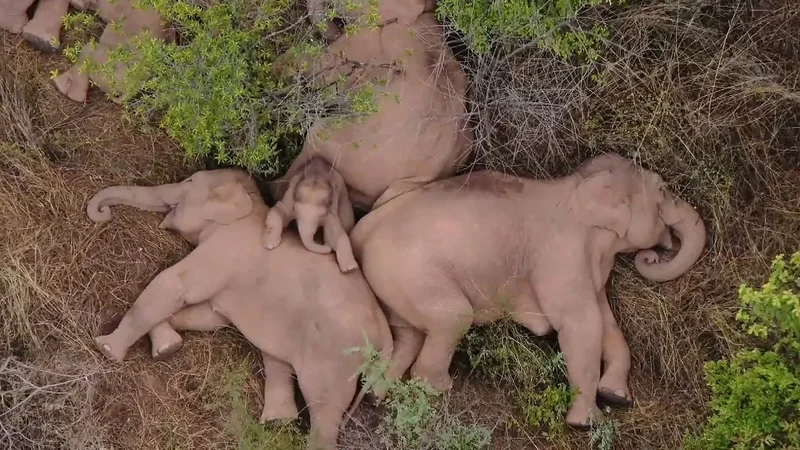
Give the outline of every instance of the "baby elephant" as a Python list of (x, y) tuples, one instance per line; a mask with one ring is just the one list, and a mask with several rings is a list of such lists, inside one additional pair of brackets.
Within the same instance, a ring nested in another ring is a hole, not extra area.
[[(263, 243), (266, 248), (272, 250), (280, 245), (282, 232), (291, 220), (296, 219), (299, 233), (303, 243), (307, 250), (317, 253), (326, 254), (335, 251), (341, 273), (352, 272), (358, 265), (353, 255), (349, 238), (347, 234), (354, 225), (354, 215), (344, 180), (338, 172), (322, 158), (315, 157), (309, 160), (302, 170), (291, 178), (288, 190), (267, 215)], [(314, 242), (314, 235), (321, 224), (324, 229), (325, 245)]]

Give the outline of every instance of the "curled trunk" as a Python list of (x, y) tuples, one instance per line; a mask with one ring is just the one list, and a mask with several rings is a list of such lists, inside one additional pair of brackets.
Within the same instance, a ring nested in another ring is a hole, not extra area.
[(316, 221), (298, 220), (298, 231), (302, 242), (307, 249), (315, 253), (324, 254), (330, 253), (332, 250), (329, 245), (320, 245), (314, 241), (314, 236), (319, 226)]
[[(651, 262), (650, 257), (652, 250), (643, 250), (637, 253), (635, 260), (635, 267), (642, 276), (650, 280), (661, 282), (673, 280), (684, 274), (697, 262), (703, 251), (706, 241), (706, 229), (702, 220), (697, 212), (691, 205), (679, 198), (675, 198), (674, 201), (666, 201), (661, 208), (662, 216), (681, 242), (680, 249), (672, 260), (665, 262)], [(674, 221), (669, 219), (675, 217)]]
[(178, 201), (179, 196), (183, 188), (180, 184), (168, 184), (159, 186), (150, 187), (130, 186), (115, 186), (104, 189), (91, 198), (87, 205), (86, 211), (89, 218), (95, 222), (104, 222), (111, 219), (111, 206), (122, 204), (149, 211), (160, 212), (168, 212)]

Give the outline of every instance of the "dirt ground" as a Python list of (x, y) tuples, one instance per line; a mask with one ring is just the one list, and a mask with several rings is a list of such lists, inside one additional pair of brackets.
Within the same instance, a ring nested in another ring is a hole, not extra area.
[[(62, 55), (41, 55), (17, 37), (0, 32), (0, 333), (0, 449), (219, 449), (236, 447), (236, 433), (230, 433), (231, 408), (220, 388), (225, 375), (244, 361), (251, 375), (246, 384), (249, 411), (256, 418), (260, 410), (261, 366), (259, 354), (233, 329), (212, 333), (185, 333), (185, 348), (166, 362), (153, 362), (147, 338), (139, 341), (124, 364), (111, 363), (93, 348), (92, 337), (107, 330), (154, 276), (189, 252), (189, 246), (176, 236), (156, 229), (160, 215), (121, 207), (110, 223), (94, 225), (82, 210), (89, 197), (107, 185), (152, 184), (177, 181), (203, 166), (184, 159), (181, 152), (162, 131), (127, 123), (119, 107), (94, 91), (86, 105), (75, 104), (55, 93), (48, 81), (51, 71), (69, 67)], [(723, 205), (692, 183), (684, 193), (710, 222), (710, 250), (688, 275), (672, 283), (650, 284), (634, 273), (628, 258), (620, 260), (609, 284), (610, 299), (633, 353), (631, 387), (636, 403), (629, 411), (614, 411), (610, 417), (620, 422), (620, 435), (613, 449), (679, 449), (684, 434), (702, 423), (707, 397), (701, 362), (727, 355), (742, 343), (733, 320), (737, 306), (736, 291), (741, 282), (761, 283), (775, 254), (800, 249), (800, 153), (798, 149), (797, 80), (769, 71), (775, 68), (765, 63), (763, 76), (771, 81), (781, 100), (758, 103), (743, 101), (735, 107), (762, 114), (750, 123), (732, 111), (724, 127), (753, 130), (739, 145), (752, 152), (752, 160), (726, 173), (732, 186)], [(454, 413), (494, 429), (494, 449), (588, 448), (586, 434), (571, 431), (557, 444), (548, 443), (536, 430), (507, 428), (509, 415), (517, 413), (505, 393), (462, 370), (450, 399)], [(780, 2), (763, 2), (775, 45), (783, 45), (785, 74), (797, 69), (797, 34), (798, 13)], [(371, 433), (382, 412), (364, 403), (342, 438), (343, 449), (384, 448)], [(709, 155), (742, 154), (732, 141), (721, 141), (718, 146), (699, 140), (687, 143), (687, 153), (707, 146)], [(613, 139), (616, 128), (598, 146), (626, 145), (637, 137)], [(720, 76), (719, 94), (744, 80)], [(693, 99), (704, 96), (703, 92), (680, 91), (677, 84), (674, 91)], [(719, 74), (736, 61), (719, 59)], [(596, 110), (615, 107), (610, 96)], [(708, 46), (728, 42), (709, 37)], [(687, 172), (673, 167), (672, 175)]]

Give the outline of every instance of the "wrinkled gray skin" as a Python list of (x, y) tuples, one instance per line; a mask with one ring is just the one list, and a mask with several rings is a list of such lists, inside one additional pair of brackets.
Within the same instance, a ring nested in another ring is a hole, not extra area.
[[(354, 215), (344, 180), (327, 162), (320, 158), (311, 158), (301, 171), (292, 176), (289, 187), (284, 196), (268, 213), (264, 235), (264, 246), (270, 250), (280, 245), (282, 231), (292, 220), (296, 220), (299, 234), (304, 245), (309, 251), (325, 254), (335, 251), (338, 263), (342, 272), (347, 273), (357, 268), (357, 263), (353, 255), (348, 235), (354, 225)], [(314, 236), (320, 226), (324, 229), (325, 245), (314, 242)]]
[[(597, 394), (616, 406), (632, 403), (627, 380), (631, 353), (609, 307), (605, 286), (617, 253), (639, 251), (635, 257), (637, 271), (650, 280), (669, 281), (688, 271), (699, 258), (705, 246), (706, 229), (694, 207), (669, 193), (659, 175), (633, 165), (630, 161), (612, 153), (586, 162), (575, 174), (552, 180), (525, 179), (484, 170), (439, 181), (402, 195), (371, 211), (357, 223), (350, 236), (357, 259), (375, 294), (386, 305), (395, 341), (392, 366), (387, 376), (391, 380), (402, 376), (410, 366), (413, 375), (426, 379), (439, 390), (448, 390), (452, 384), (448, 369), (455, 347), (471, 325), (495, 321), (506, 313), (539, 336), (555, 330), (566, 360), (569, 382), (579, 392), (565, 419), (571, 425), (582, 428), (603, 416), (596, 404)], [(651, 248), (657, 245), (672, 247), (671, 229), (682, 243), (673, 260), (664, 263)], [(601, 377), (601, 358), (606, 367)]]
[[(373, 293), (359, 271), (343, 276), (332, 255), (319, 255), (306, 250), (295, 233), (285, 233), (282, 245), (273, 250), (264, 250), (261, 240), (268, 211), (252, 178), (238, 169), (199, 171), (182, 182), (151, 187), (117, 186), (103, 189), (88, 202), (87, 214), (95, 223), (110, 220), (112, 205), (122, 204), (168, 214), (158, 227), (176, 232), (197, 248), (179, 262), (158, 274), (139, 296), (111, 334), (94, 338), (99, 350), (114, 361), (122, 361), (131, 345), (150, 332), (154, 357), (161, 359), (180, 348), (181, 339), (174, 329), (209, 330), (232, 324), (263, 353), (266, 373), (264, 420), (297, 417), (291, 374), (295, 372), (311, 413), (309, 448), (334, 450), (343, 416), (356, 391), (358, 370), (364, 359), (361, 353), (344, 355), (346, 349), (365, 346), (364, 337), (387, 357), (391, 356), (392, 340), (387, 321)], [(363, 390), (352, 406), (357, 406), (363, 395)]]
[(378, 10), (384, 24), (375, 29), (364, 27), (351, 35), (343, 35), (330, 44), (322, 56), (307, 61), (310, 73), (321, 74), (322, 84), (326, 84), (341, 76), (355, 89), (371, 81), (377, 92), (377, 112), (341, 126), (328, 126), (328, 118), (318, 119), (309, 129), (301, 152), (283, 177), (270, 184), (271, 196), (282, 199), (292, 177), (314, 156), (323, 158), (339, 172), (348, 186), (350, 200), (355, 208), (366, 211), (398, 195), (455, 173), (459, 165), (471, 152), (474, 137), (467, 124), (467, 77), (444, 41), (442, 26), (432, 13), (423, 13), (427, 3), (421, 0), (378, 1)]

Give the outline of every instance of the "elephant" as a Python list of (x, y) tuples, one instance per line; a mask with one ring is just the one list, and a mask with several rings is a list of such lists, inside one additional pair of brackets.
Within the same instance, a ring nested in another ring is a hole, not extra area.
[[(308, 449), (335, 449), (343, 416), (356, 391), (357, 375), (367, 355), (356, 352), (346, 354), (345, 350), (371, 345), (386, 358), (391, 358), (393, 341), (386, 317), (363, 275), (357, 271), (344, 277), (331, 255), (321, 255), (306, 251), (296, 233), (285, 233), (282, 244), (274, 250), (267, 250), (260, 245), (269, 208), (264, 202), (253, 178), (244, 170), (227, 168), (197, 172), (180, 182), (155, 186), (114, 186), (103, 189), (89, 200), (86, 211), (91, 221), (104, 222), (111, 218), (110, 206), (121, 204), (152, 211), (167, 213), (158, 228), (178, 233), (195, 248), (179, 262), (159, 273), (144, 289), (111, 333), (93, 338), (98, 350), (113, 361), (123, 361), (130, 346), (149, 333), (155, 357), (162, 359), (176, 351), (183, 341), (175, 329), (212, 329), (230, 323), (263, 353), (268, 381), (265, 387), (265, 408), (261, 421), (289, 415), (297, 410), (289, 390), (292, 385), (288, 374), (295, 373), (310, 410), (311, 426)], [(355, 408), (369, 389), (365, 385), (350, 409)]]
[[(299, 234), (304, 245), (309, 251), (325, 254), (335, 250), (338, 263), (342, 273), (350, 272), (358, 267), (352, 252), (351, 245), (347, 233), (354, 227), (354, 214), (343, 178), (322, 158), (311, 158), (300, 173), (295, 173), (283, 198), (267, 214), (263, 243), (266, 248), (273, 249), (280, 244), (281, 233), (291, 220), (296, 220)], [(324, 229), (325, 246), (314, 242), (314, 235), (321, 224)]]
[(60, 37), (62, 25), (62, 18), (67, 14), (70, 2), (69, 0), (39, 0), (33, 16), (29, 21), (26, 10), (33, 4), (34, 0), (0, 0), (0, 29), (16, 34), (22, 34), (23, 38), (36, 49), (43, 52), (55, 52), (61, 49)]
[[(617, 253), (636, 252), (635, 267), (647, 280), (670, 281), (691, 269), (705, 248), (706, 228), (696, 209), (669, 191), (661, 177), (616, 154), (605, 154), (585, 162), (575, 173), (548, 181), (523, 178), (486, 170), (450, 177), (404, 194), (367, 213), (355, 226), (350, 236), (355, 255), (367, 280), (387, 312), (394, 337), (393, 360), (386, 376), (389, 381), (402, 377), (408, 369), (442, 392), (453, 386), (448, 367), (458, 343), (472, 325), (493, 322), (508, 316), (540, 337), (555, 331), (566, 362), (569, 384), (578, 391), (565, 419), (572, 427), (584, 428), (603, 416), (596, 404), (598, 396), (614, 407), (632, 404), (628, 382), (630, 351), (610, 309), (605, 289)], [(672, 231), (680, 240), (680, 249), (671, 261), (660, 261), (652, 247), (672, 245)]]
[(98, 42), (86, 44), (81, 50), (76, 64), (51, 82), (59, 93), (76, 102), (86, 102), (91, 80), (116, 103), (121, 103), (123, 98), (120, 92), (125, 84), (128, 65), (124, 63), (116, 63), (111, 77), (94, 70), (87, 70), (82, 66), (90, 61), (99, 66), (108, 62), (109, 52), (129, 44), (133, 38), (147, 33), (154, 38), (172, 42), (175, 38), (175, 31), (162, 24), (162, 18), (154, 8), (137, 9), (132, 0), (86, 0), (80, 3), (82, 9), (94, 9), (107, 24)]
[(330, 44), (321, 56), (297, 65), (309, 67), (301, 73), (319, 74), (325, 85), (343, 76), (350, 88), (358, 88), (370, 81), (376, 90), (377, 111), (351, 122), (342, 122), (340, 118), (324, 118), (314, 121), (308, 131), (301, 151), (283, 176), (268, 184), (272, 198), (282, 198), (289, 182), (311, 157), (321, 157), (330, 163), (341, 175), (347, 184), (351, 201), (356, 209), (367, 211), (395, 196), (435, 180), (455, 174), (460, 164), (472, 150), (474, 137), (467, 123), (467, 77), (444, 40), (441, 25), (432, 12), (424, 12), (427, 2), (420, 0), (389, 1), (379, 0), (378, 6), (382, 24), (377, 27), (364, 27), (350, 35), (344, 35)]

